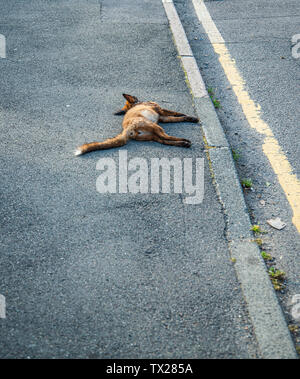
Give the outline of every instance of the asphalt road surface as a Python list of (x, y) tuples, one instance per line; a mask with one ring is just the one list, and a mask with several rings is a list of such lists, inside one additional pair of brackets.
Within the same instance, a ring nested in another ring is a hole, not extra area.
[[(192, 101), (177, 56), (161, 1), (68, 0), (58, 2), (1, 0), (0, 31), (7, 39), (7, 58), (0, 60), (0, 96), (1, 218), (0, 292), (6, 298), (6, 318), (0, 319), (0, 358), (243, 358), (259, 356), (246, 308), (229, 254), (224, 232), (224, 216), (214, 188), (206, 160), (204, 178), (204, 201), (197, 205), (183, 204), (184, 194), (99, 194), (95, 188), (100, 173), (96, 168), (98, 160), (105, 157), (118, 161), (118, 150), (109, 150), (75, 158), (73, 152), (77, 145), (114, 136), (121, 129), (121, 118), (111, 114), (123, 104), (122, 92), (130, 93), (144, 100), (154, 100), (166, 107), (194, 115)], [(128, 152), (128, 158), (176, 157), (205, 158), (199, 125), (185, 123), (165, 126), (168, 133), (190, 139), (193, 143), (191, 150), (156, 144), (132, 142), (120, 150)]]

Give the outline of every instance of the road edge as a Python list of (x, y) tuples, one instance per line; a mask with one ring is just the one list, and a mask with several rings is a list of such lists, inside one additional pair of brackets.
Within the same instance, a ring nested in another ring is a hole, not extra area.
[(174, 4), (172, 0), (162, 0), (169, 24), (193, 100), (196, 111), (202, 123), (203, 135), (212, 176), (218, 196), (224, 210), (229, 251), (233, 259), (236, 273), (241, 286), (262, 358), (269, 359), (297, 359), (298, 357), (280, 305), (267, 273), (265, 264), (262, 258), (258, 247), (250, 230), (251, 223), (229, 144), (207, 91), (181, 22)]

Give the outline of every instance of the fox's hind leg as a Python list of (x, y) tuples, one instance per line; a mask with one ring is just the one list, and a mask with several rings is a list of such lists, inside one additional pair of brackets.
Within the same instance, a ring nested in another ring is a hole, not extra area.
[(166, 145), (170, 145), (174, 146), (181, 147), (189, 148), (191, 145), (191, 141), (180, 138), (178, 140), (162, 138), (158, 137), (157, 137), (153, 140), (155, 141), (162, 144)]
[(156, 137), (155, 141), (166, 145), (170, 145), (182, 147), (186, 147), (187, 148), (191, 146), (191, 141), (188, 140), (183, 138), (172, 136), (171, 136), (167, 134), (163, 131), (157, 131), (156, 133)]
[(186, 139), (172, 136), (170, 136), (164, 132), (163, 128), (156, 124), (149, 121), (142, 126), (137, 128), (136, 131), (137, 133), (134, 139), (142, 141), (153, 141), (168, 145), (178, 146), (183, 147), (190, 147), (192, 142)]

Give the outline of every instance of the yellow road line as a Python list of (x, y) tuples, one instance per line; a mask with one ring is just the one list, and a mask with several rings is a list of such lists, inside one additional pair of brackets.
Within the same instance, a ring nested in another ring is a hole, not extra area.
[(262, 149), (269, 161), (275, 173), (289, 203), (293, 212), (293, 217), (292, 221), (300, 234), (300, 182), (296, 175), (293, 173), (293, 169), (273, 133), (269, 125), (260, 118), (261, 107), (253, 102), (245, 87), (245, 83), (235, 64), (227, 48), (223, 38), (212, 19), (205, 5), (203, 0), (192, 0), (197, 15), (205, 30), (216, 53), (227, 77), (230, 82), (249, 124), (252, 128), (265, 137), (263, 142)]

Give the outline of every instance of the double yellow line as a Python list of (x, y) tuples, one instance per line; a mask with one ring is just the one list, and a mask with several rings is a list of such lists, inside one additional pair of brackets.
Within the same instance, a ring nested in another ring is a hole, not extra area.
[(205, 5), (203, 0), (192, 0), (198, 18), (205, 30), (215, 51), (227, 77), (240, 104), (250, 126), (265, 137), (263, 143), (262, 148), (264, 153), (268, 159), (275, 173), (289, 203), (293, 211), (293, 217), (292, 221), (300, 234), (300, 182), (296, 175), (293, 173), (293, 169), (273, 133), (269, 125), (260, 118), (261, 107), (253, 102), (245, 87), (245, 82), (242, 77), (237, 68), (234, 60), (231, 56), (227, 48), (223, 38), (212, 19)]

